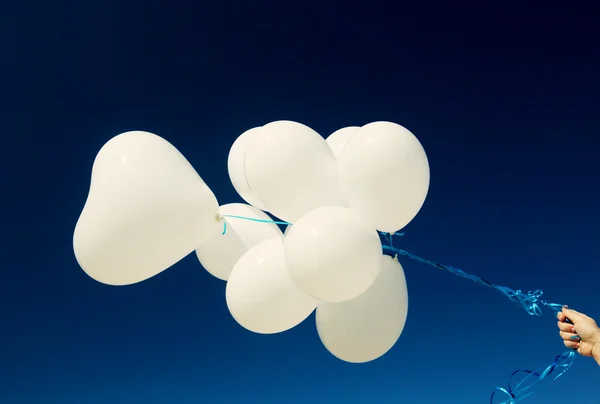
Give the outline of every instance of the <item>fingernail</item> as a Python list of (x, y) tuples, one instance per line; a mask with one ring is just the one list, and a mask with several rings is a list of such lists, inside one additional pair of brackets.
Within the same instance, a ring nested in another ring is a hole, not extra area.
[(562, 307), (566, 309), (569, 309), (568, 305), (563, 305)]

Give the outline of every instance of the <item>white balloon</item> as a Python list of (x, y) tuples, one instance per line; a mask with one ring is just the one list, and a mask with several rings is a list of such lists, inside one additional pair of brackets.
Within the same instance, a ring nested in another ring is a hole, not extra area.
[[(226, 281), (238, 259), (250, 249), (264, 241), (276, 237), (282, 237), (283, 233), (276, 224), (255, 221), (232, 217), (223, 217), (222, 219), (225, 223), (225, 234), (218, 234), (214, 236), (206, 243), (196, 250), (196, 254), (202, 266), (213, 276)], [(273, 220), (266, 213), (252, 206), (238, 203), (222, 205), (219, 209), (220, 215), (230, 215), (265, 221)]]
[(347, 141), (360, 127), (354, 126), (339, 129), (326, 138), (326, 140), (336, 159), (340, 158), (342, 151)]
[(341, 207), (322, 207), (313, 210), (303, 216), (292, 226), (284, 240), (285, 256), (292, 277), (300, 289), (320, 301), (337, 302), (348, 300), (358, 296), (370, 287), (378, 276), (381, 266), (382, 245), (378, 233), (353, 210)]
[(233, 186), (236, 191), (246, 202), (255, 207), (262, 210), (266, 210), (263, 205), (252, 192), (247, 181), (244, 166), (244, 158), (247, 145), (250, 138), (262, 128), (256, 127), (245, 132), (236, 139), (231, 148), (228, 157), (228, 173)]
[(415, 136), (402, 126), (389, 122), (374, 122), (360, 128), (346, 143), (339, 161), (341, 185), (349, 207), (354, 209), (367, 219), (371, 225), (381, 231), (392, 233), (404, 228), (417, 214), (423, 205), (429, 189), (430, 175), (428, 160), (423, 147)]
[(221, 230), (222, 226), (218, 221), (218, 203), (213, 193), (182, 154), (173, 146), (161, 137), (147, 132), (133, 131), (118, 135), (107, 142), (100, 150), (94, 162), (89, 193), (83, 209), (74, 230), (73, 245), (75, 256), (82, 269), (92, 278), (102, 283), (112, 285), (126, 285), (141, 282), (165, 270), (189, 254)]
[(251, 249), (239, 259), (230, 275), (226, 289), (226, 299), (228, 308), (234, 319), (243, 327), (253, 332), (264, 334), (272, 334), (289, 330), (302, 322), (314, 311), (318, 302), (300, 290), (291, 279), (286, 265), (281, 236), (260, 243)]
[(254, 195), (262, 202), (267, 210), (277, 217), (288, 222), (294, 222), (305, 213), (320, 206), (345, 206), (339, 184), (337, 163), (326, 141), (316, 132), (310, 128), (297, 122), (285, 121), (276, 121), (263, 126), (261, 130), (252, 135), (246, 148), (245, 159), (245, 169), (246, 177)]
[(316, 321), (319, 337), (328, 351), (341, 360), (353, 363), (363, 363), (372, 361), (382, 356), (392, 348), (398, 340), (404, 328), (408, 312), (408, 296), (406, 280), (403, 269), (397, 260), (384, 255), (381, 272), (374, 284), (363, 294), (351, 300), (340, 303), (320, 303), (316, 312)]

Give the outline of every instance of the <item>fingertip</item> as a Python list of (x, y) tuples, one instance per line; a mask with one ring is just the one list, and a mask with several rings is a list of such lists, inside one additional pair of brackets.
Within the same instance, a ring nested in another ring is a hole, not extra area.
[(563, 306), (563, 308), (562, 312), (566, 314), (568, 318), (569, 315), (579, 315), (582, 314), (577, 311), (577, 310), (567, 307), (569, 306)]

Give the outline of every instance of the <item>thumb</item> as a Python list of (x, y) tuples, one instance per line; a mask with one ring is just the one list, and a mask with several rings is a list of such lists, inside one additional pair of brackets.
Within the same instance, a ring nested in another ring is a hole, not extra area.
[(574, 310), (570, 309), (566, 307), (563, 307), (562, 311), (569, 320), (574, 323), (580, 321), (586, 317), (582, 314)]

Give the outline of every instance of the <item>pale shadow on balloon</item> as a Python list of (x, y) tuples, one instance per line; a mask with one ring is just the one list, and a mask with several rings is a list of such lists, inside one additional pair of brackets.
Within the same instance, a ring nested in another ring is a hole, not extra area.
[(408, 296), (406, 280), (402, 266), (397, 260), (386, 255), (382, 259), (382, 268), (380, 274), (373, 285), (363, 294), (349, 301), (338, 303), (320, 303), (316, 311), (316, 324), (319, 337), (327, 350), (337, 358), (347, 362), (356, 363), (363, 363), (373, 361), (387, 353), (397, 342), (404, 328), (408, 313)]
[(317, 301), (299, 289), (291, 278), (285, 261), (282, 237), (275, 237), (253, 247), (238, 260), (231, 273), (226, 288), (226, 300), (229, 311), (235, 320), (243, 327), (255, 333), (268, 334), (280, 333), (293, 328), (302, 322), (313, 312), (317, 305)]

